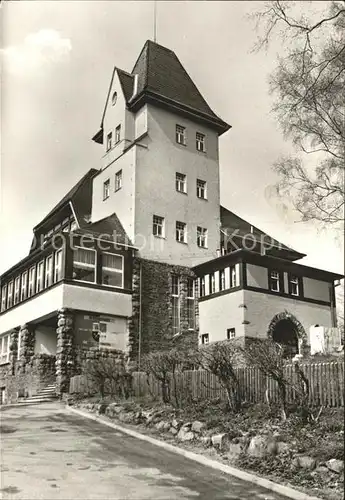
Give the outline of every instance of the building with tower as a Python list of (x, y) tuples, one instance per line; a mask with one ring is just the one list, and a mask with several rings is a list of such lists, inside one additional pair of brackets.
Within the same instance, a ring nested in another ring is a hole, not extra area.
[(33, 360), (42, 359), (59, 393), (67, 391), (69, 377), (76, 373), (78, 353), (99, 347), (124, 351), (135, 361), (149, 351), (177, 346), (181, 348), (226, 339), (271, 336), (284, 344), (291, 355), (311, 345), (313, 328), (319, 328), (334, 344), (338, 343), (335, 304), (335, 286), (341, 275), (306, 266), (297, 262), (305, 256), (274, 239), (221, 205), (220, 198), (219, 137), (232, 127), (213, 112), (173, 51), (147, 40), (131, 72), (114, 67), (106, 97), (100, 125), (93, 139), (100, 146), (100, 169), (90, 169), (33, 230), (33, 241), (28, 255), (1, 276), (0, 351), (0, 386), (9, 399), (15, 399), (20, 391), (34, 393), (42, 384), (39, 371), (32, 373)]

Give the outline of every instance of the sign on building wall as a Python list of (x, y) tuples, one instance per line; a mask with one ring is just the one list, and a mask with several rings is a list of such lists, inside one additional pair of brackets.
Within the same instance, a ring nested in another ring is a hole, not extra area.
[(311, 326), (310, 329), (310, 339), (311, 355), (318, 354), (331, 354), (337, 351), (337, 350), (341, 344), (341, 338), (340, 333), (338, 328), (325, 327), (319, 326)]

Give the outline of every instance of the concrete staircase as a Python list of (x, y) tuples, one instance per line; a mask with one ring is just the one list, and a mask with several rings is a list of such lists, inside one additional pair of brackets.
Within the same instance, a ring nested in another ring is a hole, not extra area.
[(58, 399), (58, 397), (56, 394), (56, 385), (54, 384), (50, 384), (45, 387), (39, 391), (36, 395), (30, 397), (24, 398), (19, 398), (18, 401), (19, 404), (34, 404), (45, 403), (54, 401)]

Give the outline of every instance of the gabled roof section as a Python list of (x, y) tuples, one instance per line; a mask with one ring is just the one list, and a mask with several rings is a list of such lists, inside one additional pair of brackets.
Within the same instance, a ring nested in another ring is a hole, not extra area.
[[(38, 229), (46, 222), (56, 213), (66, 205), (70, 202), (73, 204), (74, 210), (80, 214), (80, 215), (84, 215), (90, 206), (91, 210), (92, 196), (92, 180), (94, 176), (98, 173), (97, 169), (92, 168), (79, 180), (65, 196), (61, 199), (41, 222), (34, 227), (34, 231)], [(89, 196), (82, 196), (88, 191)], [(91, 198), (90, 196), (91, 191)]]
[(133, 247), (132, 243), (115, 212), (113, 214), (105, 218), (95, 222), (85, 225), (82, 229), (88, 233), (92, 234), (96, 237), (101, 237), (106, 240), (113, 241), (122, 245), (127, 245)]
[(139, 98), (145, 94), (161, 98), (179, 106), (211, 121), (223, 132), (231, 127), (218, 117), (212, 110), (173, 51), (150, 40), (148, 40), (145, 44), (136, 62), (132, 71), (132, 75), (138, 75), (138, 85), (136, 94), (129, 103), (131, 107), (135, 105)]
[(273, 244), (277, 251), (283, 251), (288, 259), (293, 261), (304, 257), (307, 255), (296, 251), (275, 239), (270, 236), (229, 210), (222, 206), (220, 206), (220, 212), (221, 226), (222, 230), (227, 230), (229, 236), (234, 235), (234, 237), (243, 237), (251, 233), (259, 239), (257, 240), (261, 242), (261, 238), (266, 237), (263, 242)]

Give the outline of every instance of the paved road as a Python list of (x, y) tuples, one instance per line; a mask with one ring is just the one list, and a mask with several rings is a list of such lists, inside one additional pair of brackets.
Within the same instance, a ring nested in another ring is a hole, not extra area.
[(2, 499), (40, 499), (145, 500), (226, 500), (230, 499), (251, 500), (284, 500), (283, 497), (254, 485), (226, 475), (150, 444), (116, 431), (108, 427), (67, 412), (58, 402), (33, 406), (7, 408), (0, 412), (1, 424), (1, 479), (0, 490)]

